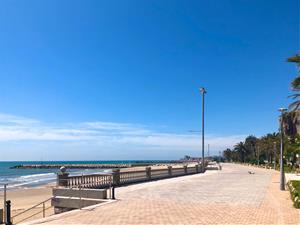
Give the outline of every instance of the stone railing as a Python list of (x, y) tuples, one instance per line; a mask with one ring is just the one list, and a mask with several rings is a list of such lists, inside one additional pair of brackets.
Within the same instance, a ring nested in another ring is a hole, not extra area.
[(183, 165), (185, 166), (175, 167), (169, 166), (166, 168), (157, 169), (149, 167), (147, 167), (143, 170), (131, 171), (122, 171), (119, 169), (113, 169), (112, 173), (106, 174), (96, 174), (76, 176), (69, 176), (69, 174), (65, 172), (58, 174), (57, 185), (60, 186), (72, 188), (108, 188), (112, 186), (119, 186), (132, 183), (143, 182), (152, 180), (168, 178), (173, 177), (199, 173), (203, 172), (201, 165), (195, 165), (191, 166)]

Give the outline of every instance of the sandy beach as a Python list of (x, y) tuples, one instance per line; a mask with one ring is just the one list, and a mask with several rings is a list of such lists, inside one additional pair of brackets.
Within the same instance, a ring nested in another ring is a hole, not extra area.
[[(41, 187), (37, 188), (19, 189), (11, 190), (7, 191), (7, 200), (11, 200), (12, 217), (35, 205), (48, 199), (52, 197), (52, 192), (51, 185)], [(37, 207), (33, 209), (28, 212), (14, 218), (13, 222), (17, 223), (21, 221), (29, 221), (27, 220), (42, 218), (43, 216), (42, 210), (44, 209), (42, 204)], [(53, 208), (50, 208), (52, 202), (48, 201), (45, 204), (46, 212), (46, 216), (53, 215)], [(3, 193), (4, 192), (0, 193), (0, 198), (1, 204), (0, 208), (2, 208), (4, 203), (3, 200)], [(38, 214), (33, 217), (29, 217), (34, 214)]]
[(33, 188), (12, 190), (7, 192), (7, 199), (12, 201), (12, 209), (15, 210), (19, 210), (26, 209), (51, 197), (52, 193), (51, 192), (51, 187), (47, 187)]

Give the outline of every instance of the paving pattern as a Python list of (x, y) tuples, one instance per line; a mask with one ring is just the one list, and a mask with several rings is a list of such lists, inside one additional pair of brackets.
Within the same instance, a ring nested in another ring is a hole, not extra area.
[[(287, 190), (283, 192), (279, 191), (279, 173), (269, 170), (230, 164), (223, 164), (223, 171), (208, 171), (204, 174), (199, 174), (151, 182), (124, 187), (116, 189), (116, 195), (118, 201), (90, 209), (73, 212), (63, 215), (56, 216), (30, 223), (31, 224), (43, 224), (47, 225), (60, 224), (146, 224), (258, 224), (300, 224), (300, 210), (294, 209)], [(255, 172), (255, 174), (248, 174), (250, 170)]]

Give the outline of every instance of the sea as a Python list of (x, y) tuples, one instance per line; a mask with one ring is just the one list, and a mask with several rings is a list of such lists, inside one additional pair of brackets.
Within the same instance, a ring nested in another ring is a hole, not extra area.
[[(129, 160), (123, 161), (120, 160), (116, 161), (9, 161), (0, 161), (0, 191), (3, 191), (5, 183), (7, 185), (7, 189), (30, 188), (34, 188), (42, 186), (56, 182), (56, 175), (59, 170), (57, 169), (12, 169), (10, 168), (17, 165), (34, 164), (64, 164), (62, 165), (71, 164), (121, 164), (144, 163), (154, 163), (167, 162), (165, 161), (153, 160), (149, 161), (143, 160)], [(67, 169), (70, 175), (92, 174), (99, 173), (107, 173), (111, 172), (111, 169)]]

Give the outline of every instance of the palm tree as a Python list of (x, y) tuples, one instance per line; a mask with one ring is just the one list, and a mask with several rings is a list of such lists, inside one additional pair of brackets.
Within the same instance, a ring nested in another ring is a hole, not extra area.
[(248, 161), (252, 159), (256, 158), (257, 154), (257, 153), (256, 149), (257, 150), (256, 146), (258, 141), (258, 137), (257, 139), (254, 135), (249, 135), (245, 140), (244, 145), (246, 149), (247, 154), (246, 155), (246, 161), (248, 158)]
[(227, 159), (225, 160), (232, 161), (233, 159), (233, 155), (231, 149), (227, 148), (227, 149), (223, 151), (223, 156)]
[[(300, 98), (300, 94), (298, 93), (296, 93), (288, 97), (293, 98), (291, 99), (295, 100), (295, 101), (290, 104), (289, 107), (290, 109), (294, 111), (298, 109), (300, 106), (300, 100), (296, 100), (299, 96)], [(292, 91), (299, 92), (300, 90), (300, 76), (298, 76), (292, 81), (291, 85)], [(295, 56), (288, 58), (288, 62), (291, 62), (296, 63), (299, 68), (300, 68), (300, 57), (299, 55), (295, 55)]]
[(234, 146), (234, 149), (236, 152), (240, 161), (243, 162), (245, 162), (245, 157), (246, 149), (244, 143), (245, 142), (240, 142)]
[(260, 138), (259, 144), (261, 152), (261, 154), (265, 157), (263, 158), (268, 160), (268, 162), (271, 162), (271, 156), (273, 156), (274, 150), (274, 145), (273, 141), (275, 136), (275, 133), (271, 134), (270, 133), (266, 135), (265, 135)]
[[(295, 94), (289, 96), (291, 99), (296, 100), (290, 104), (289, 107), (290, 109), (294, 111), (298, 109), (300, 106), (300, 100), (298, 100), (296, 99), (300, 97), (300, 94), (299, 93), (295, 93)], [(296, 77), (292, 82), (291, 85), (292, 91), (297, 92), (299, 92), (300, 90), (300, 76)]]

